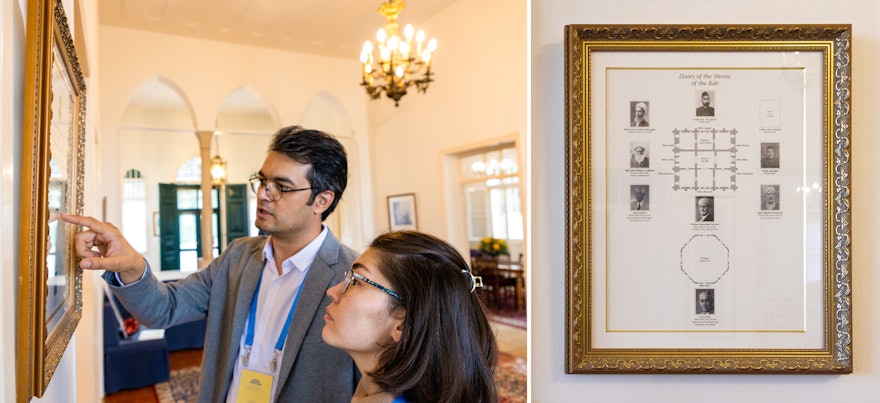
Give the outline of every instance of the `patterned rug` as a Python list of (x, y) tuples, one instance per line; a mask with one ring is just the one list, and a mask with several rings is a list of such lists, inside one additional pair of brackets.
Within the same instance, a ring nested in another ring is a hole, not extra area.
[(499, 352), (499, 359), (495, 375), (496, 387), (498, 391), (500, 403), (523, 403), (527, 401), (527, 360), (507, 353)]
[(171, 370), (170, 381), (161, 383), (155, 385), (155, 390), (160, 403), (189, 403), (196, 402), (197, 397), (200, 371), (200, 367), (190, 367), (172, 371)]
[[(526, 359), (503, 353), (499, 353), (499, 360), (495, 377), (500, 403), (517, 403), (526, 402), (526, 385), (527, 363)], [(155, 390), (160, 403), (188, 403), (195, 402), (197, 395), (200, 369), (196, 366), (173, 371), (169, 381), (155, 385)]]

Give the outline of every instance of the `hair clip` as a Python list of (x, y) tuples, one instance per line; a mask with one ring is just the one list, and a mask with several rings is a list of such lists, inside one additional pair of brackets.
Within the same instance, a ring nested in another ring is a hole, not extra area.
[(481, 276), (474, 276), (470, 271), (466, 270), (462, 270), (462, 273), (466, 274), (470, 277), (472, 285), (471, 293), (472, 291), (473, 293), (476, 288), (482, 288), (483, 286), (483, 282)]

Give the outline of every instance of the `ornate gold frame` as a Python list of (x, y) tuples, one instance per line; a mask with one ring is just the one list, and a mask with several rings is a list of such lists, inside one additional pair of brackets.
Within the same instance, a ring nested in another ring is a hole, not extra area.
[[(565, 27), (566, 203), (566, 373), (824, 373), (843, 374), (852, 372), (851, 264), (850, 159), (851, 25), (632, 25), (571, 25)], [(821, 72), (815, 102), (821, 104), (821, 139), (816, 140), (821, 149), (822, 160), (818, 170), (823, 178), (821, 185), (820, 212), (816, 213), (817, 234), (822, 240), (821, 250), (814, 250), (822, 262), (814, 262), (820, 273), (821, 302), (816, 297), (816, 316), (821, 318), (821, 328), (811, 330), (818, 333), (821, 348), (762, 346), (757, 348), (703, 347), (694, 348), (597, 346), (596, 335), (608, 330), (607, 322), (596, 321), (596, 316), (607, 315), (607, 299), (595, 298), (609, 284), (595, 281), (597, 271), (607, 272), (607, 267), (598, 267), (596, 259), (607, 259), (596, 245), (609, 232), (596, 231), (597, 220), (607, 217), (609, 207), (600, 194), (608, 191), (595, 180), (596, 175), (608, 175), (598, 159), (606, 160), (605, 150), (594, 145), (618, 140), (607, 140), (613, 133), (592, 133), (592, 124), (597, 119), (608, 119), (608, 106), (601, 106), (605, 113), (594, 116), (591, 103), (593, 92), (613, 91), (593, 84), (604, 77), (592, 77), (591, 65), (598, 52), (666, 52), (684, 59), (701, 52), (817, 52)]]
[(30, 0), (28, 9), (22, 165), (21, 219), (20, 224), (18, 328), (17, 357), (17, 402), (28, 402), (32, 396), (42, 397), (77, 326), (82, 310), (82, 273), (78, 266), (73, 248), (73, 231), (67, 229), (58, 218), (58, 213), (82, 214), (83, 205), (84, 146), (86, 113), (85, 84), (62, 3), (57, 0)]

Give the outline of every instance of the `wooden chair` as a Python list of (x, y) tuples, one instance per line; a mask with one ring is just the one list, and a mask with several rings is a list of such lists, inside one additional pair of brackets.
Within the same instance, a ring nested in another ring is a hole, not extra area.
[[(501, 254), (496, 257), (496, 264), (495, 271), (497, 275), (497, 292), (501, 299), (501, 303), (500, 307), (503, 309), (515, 309), (516, 305), (518, 276), (512, 272), (512, 265), (516, 262), (512, 262), (509, 254)], [(519, 258), (522, 259), (522, 253)]]
[(488, 298), (486, 300), (487, 305), (494, 308), (501, 306), (501, 297), (500, 290), (501, 276), (498, 272), (497, 267), (497, 262), (493, 257), (479, 255), (472, 257), (471, 265), (473, 273), (481, 277), (483, 282), (483, 292), (487, 293)]

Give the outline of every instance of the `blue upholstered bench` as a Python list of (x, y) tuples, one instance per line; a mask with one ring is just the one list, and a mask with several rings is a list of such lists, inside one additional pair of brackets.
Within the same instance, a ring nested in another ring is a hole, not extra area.
[(206, 320), (202, 319), (173, 326), (164, 330), (164, 337), (150, 340), (141, 340), (139, 336), (143, 333), (143, 330), (127, 338), (123, 335), (122, 322), (131, 316), (116, 298), (104, 296), (104, 361), (105, 395), (121, 390), (144, 387), (169, 380), (170, 371), (168, 354), (173, 351), (203, 348), (206, 329)]
[(148, 340), (139, 340), (136, 334), (127, 339), (123, 337), (122, 330), (114, 310), (109, 301), (105, 300), (103, 316), (104, 352), (104, 386), (105, 394), (113, 393), (120, 390), (144, 387), (169, 380), (170, 372), (168, 349), (164, 338), (160, 338)]
[(170, 352), (189, 349), (199, 349), (203, 348), (204, 344), (206, 329), (206, 319), (202, 319), (173, 326), (165, 330), (165, 339)]

